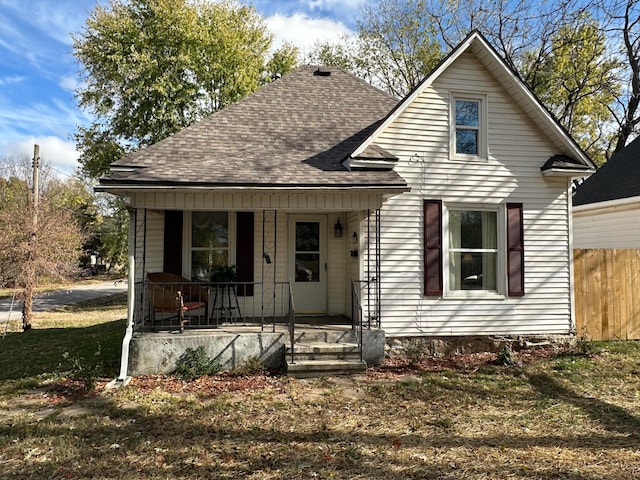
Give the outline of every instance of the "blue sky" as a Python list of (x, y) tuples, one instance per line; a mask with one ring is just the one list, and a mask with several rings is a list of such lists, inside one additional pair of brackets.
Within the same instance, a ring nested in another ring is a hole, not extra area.
[[(78, 69), (72, 54), (71, 34), (81, 30), (90, 11), (99, 3), (105, 4), (107, 0), (0, 0), (0, 157), (32, 157), (34, 143), (39, 144), (41, 157), (60, 172), (70, 174), (77, 165), (77, 154), (72, 138), (77, 125), (88, 124), (91, 119), (77, 107), (73, 92), (77, 85)], [(244, 2), (253, 5), (266, 20), (278, 43), (285, 40), (294, 43), (303, 51), (310, 48), (317, 40), (334, 38), (353, 31), (363, 0), (256, 0)]]

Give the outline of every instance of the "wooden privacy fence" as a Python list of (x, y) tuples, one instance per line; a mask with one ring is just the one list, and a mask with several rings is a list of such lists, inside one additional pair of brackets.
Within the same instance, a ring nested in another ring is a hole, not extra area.
[(576, 324), (577, 336), (586, 336), (589, 340), (623, 340), (640, 339), (640, 249), (574, 249), (574, 285)]

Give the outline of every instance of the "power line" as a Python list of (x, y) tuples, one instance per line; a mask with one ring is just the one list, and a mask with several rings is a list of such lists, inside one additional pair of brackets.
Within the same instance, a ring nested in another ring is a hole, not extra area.
[(49, 165), (48, 168), (70, 178), (75, 179), (76, 177), (67, 173), (63, 172), (60, 170), (56, 168)]

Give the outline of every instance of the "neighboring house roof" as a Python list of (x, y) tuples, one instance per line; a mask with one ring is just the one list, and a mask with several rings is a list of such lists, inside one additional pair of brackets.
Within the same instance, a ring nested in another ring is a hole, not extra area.
[[(591, 160), (553, 116), (523, 82), (516, 73), (493, 48), (480, 32), (473, 31), (448, 55), (440, 63), (421, 83), (412, 90), (380, 124), (372, 135), (366, 139), (354, 151), (350, 157), (358, 157), (364, 152), (368, 150), (381, 132), (398, 118), (407, 107), (413, 103), (417, 96), (432, 85), (444, 71), (448, 69), (461, 55), (468, 51), (473, 53), (478, 59), (494, 76), (510, 94), (515, 101), (554, 144), (565, 158), (564, 165), (558, 168), (558, 164), (549, 161), (540, 169), (546, 174), (558, 173), (571, 175), (578, 171), (584, 174), (594, 170), (595, 166)], [(568, 171), (568, 162), (573, 163)]]
[[(110, 173), (100, 180), (102, 190), (113, 188), (193, 187), (320, 188), (375, 188), (407, 189), (406, 182), (391, 168), (349, 170), (342, 163), (348, 156), (379, 124), (398, 102), (395, 98), (353, 76), (335, 68), (303, 66), (265, 86), (256, 92), (163, 140), (133, 153), (115, 162)], [(392, 161), (384, 151), (370, 149), (371, 154)]]
[(578, 206), (633, 197), (640, 197), (640, 136), (616, 154), (593, 174), (577, 187), (573, 197), (573, 205)]

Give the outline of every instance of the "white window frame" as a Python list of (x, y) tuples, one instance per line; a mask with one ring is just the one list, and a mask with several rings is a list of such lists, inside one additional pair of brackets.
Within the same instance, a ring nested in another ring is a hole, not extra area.
[[(450, 156), (451, 160), (470, 161), (488, 160), (488, 137), (487, 96), (483, 94), (470, 93), (452, 92), (450, 95), (450, 110), (449, 114), (450, 122)], [(456, 101), (466, 101), (477, 102), (479, 111), (478, 118), (479, 124), (477, 128), (473, 127), (460, 127), (456, 125)], [(457, 129), (460, 128), (478, 131), (478, 154), (472, 154), (458, 153), (456, 149)]]
[[(183, 216), (183, 276), (191, 280), (192, 252), (192, 214), (195, 210), (185, 210)], [(199, 211), (228, 213), (228, 265), (235, 265), (236, 261), (236, 218), (235, 211), (223, 210), (199, 210)]]
[[(506, 216), (504, 204), (496, 205), (467, 204), (455, 203), (449, 203), (447, 204), (443, 202), (442, 220), (443, 226), (443, 236), (442, 240), (443, 260), (442, 270), (443, 278), (443, 296), (449, 298), (459, 298), (464, 299), (468, 298), (501, 299), (506, 299), (506, 263), (505, 259), (506, 239)], [(451, 288), (450, 281), (450, 234), (449, 219), (450, 211), (458, 211), (456, 210), (496, 212), (496, 239), (497, 243), (496, 274), (496, 291), (491, 290), (455, 290)]]

